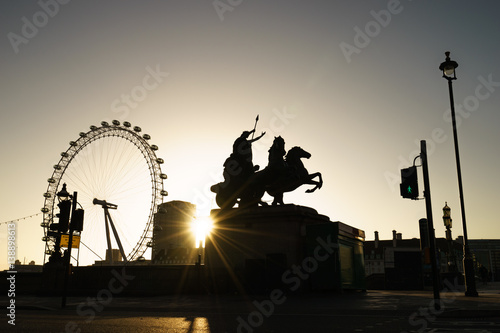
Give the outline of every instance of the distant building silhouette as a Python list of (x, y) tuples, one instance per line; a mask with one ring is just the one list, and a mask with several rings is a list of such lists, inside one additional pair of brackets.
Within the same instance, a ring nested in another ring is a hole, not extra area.
[(124, 262), (121, 254), (119, 249), (112, 249), (110, 255), (109, 249), (106, 249), (105, 260), (95, 260), (93, 266), (112, 265), (122, 265)]
[[(416, 290), (423, 289), (425, 285), (432, 285), (431, 272), (430, 255), (425, 234), (421, 235), (423, 240), (417, 238), (407, 239), (403, 239), (402, 234), (393, 230), (393, 237), (389, 240), (379, 240), (378, 231), (375, 231), (375, 239), (372, 241), (365, 241), (364, 245), (365, 267), (366, 280), (368, 289), (397, 289)], [(449, 254), (450, 248), (446, 238), (436, 238), (436, 245), (438, 260), (438, 268), (443, 279), (448, 277), (447, 275), (463, 274), (463, 267), (461, 258), (463, 257), (463, 245), (458, 241), (453, 241), (452, 249), (456, 263), (455, 262), (456, 271), (451, 271), (450, 267), (449, 258), (454, 258)], [(420, 230), (426, 230), (424, 227)]]
[(160, 205), (154, 219), (153, 243), (152, 264), (193, 264), (197, 263), (199, 259), (198, 254), (200, 250), (195, 247), (195, 236), (192, 230), (192, 224), (195, 217), (196, 205), (188, 202), (180, 201), (171, 201)]
[(106, 249), (106, 262), (111, 262), (109, 261), (116, 262), (121, 262), (123, 259), (119, 249), (113, 249), (111, 250), (111, 254), (109, 253), (109, 249)]
[(38, 272), (42, 272), (43, 268), (43, 266), (41, 265), (37, 265), (34, 260), (30, 260), (29, 264), (22, 264), (20, 260), (16, 260), (14, 266), (14, 270), (18, 272), (26, 272), (31, 273)]
[(472, 254), (475, 263), (476, 271), (477, 273), (481, 266), (487, 270), (486, 275), (487, 281), (500, 281), (500, 240), (496, 239), (469, 240), (469, 247)]

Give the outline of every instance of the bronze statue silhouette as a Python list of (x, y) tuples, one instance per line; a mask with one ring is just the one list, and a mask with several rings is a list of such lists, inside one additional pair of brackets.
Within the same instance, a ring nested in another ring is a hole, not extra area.
[(268, 160), (268, 164), (267, 168), (274, 169), (282, 169), (286, 166), (285, 165), (284, 157), (286, 153), (284, 139), (280, 136), (279, 136), (274, 139), (273, 143), (268, 152), (269, 152)]
[[(259, 168), (258, 165), (253, 166), (253, 157), (251, 144), (264, 136), (266, 132), (262, 132), (260, 136), (254, 138), (255, 129), (258, 119), (257, 115), (254, 129), (250, 131), (245, 131), (233, 142), (233, 151), (223, 164), (224, 170), (223, 172), (224, 182), (216, 184), (211, 187), (212, 192), (217, 193), (216, 198), (217, 205), (222, 208), (232, 208), (238, 201), (238, 199), (245, 201), (249, 200), (253, 196), (248, 189), (250, 183), (250, 179)], [(248, 139), (251, 133), (253, 138)]]
[[(283, 193), (292, 191), (305, 184), (314, 185), (313, 189), (308, 189), (305, 193), (310, 193), (322, 187), (323, 182), (321, 173), (317, 172), (312, 174), (308, 173), (301, 160), (303, 158), (310, 158), (311, 154), (299, 147), (294, 147), (286, 153), (284, 140), (281, 136), (275, 137), (272, 145), (269, 150), (268, 165), (265, 169), (257, 172), (258, 166), (254, 167), (251, 161), (251, 141), (249, 147), (245, 141), (251, 132), (244, 132), (235, 142), (233, 152), (224, 164), (224, 182), (213, 185), (210, 189), (216, 193), (216, 202), (220, 208), (232, 208), (237, 202), (239, 207), (249, 207), (268, 204), (261, 200), (265, 192), (274, 197), (273, 205), (283, 205)], [(264, 133), (254, 140), (260, 139)], [(240, 160), (243, 155), (244, 159)]]
[(229, 158), (236, 161), (241, 169), (241, 176), (245, 177), (245, 178), (249, 176), (259, 169), (259, 165), (253, 166), (253, 157), (251, 145), (254, 142), (258, 140), (266, 134), (263, 131), (262, 134), (256, 138), (248, 139), (250, 135), (255, 133), (255, 128), (251, 131), (244, 131), (235, 141), (233, 145), (233, 152)]
[[(274, 196), (273, 205), (283, 205), (283, 193), (293, 191), (302, 185), (316, 185), (312, 188), (306, 190), (306, 193), (311, 193), (321, 188), (323, 183), (322, 176), (320, 172), (309, 174), (301, 160), (303, 158), (310, 158), (311, 154), (296, 145), (287, 152), (284, 163), (285, 168), (279, 173), (273, 176), (272, 181), (266, 184), (265, 185), (265, 189), (269, 195)], [(314, 180), (317, 176), (318, 180)]]

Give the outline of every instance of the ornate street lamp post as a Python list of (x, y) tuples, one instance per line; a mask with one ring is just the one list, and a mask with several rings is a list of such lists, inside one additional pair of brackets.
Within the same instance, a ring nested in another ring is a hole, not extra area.
[(454, 251), (453, 246), (453, 242), (451, 228), (452, 228), (451, 209), (447, 204), (447, 202), (445, 202), (445, 206), (443, 208), (443, 220), (446, 230), (446, 238), (448, 245), (448, 252), (449, 250), (448, 257), (448, 266), (449, 272), (456, 272), (456, 264)]
[(58, 233), (55, 250), (57, 257), (60, 253), (60, 249), (61, 235), (66, 232), (69, 224), (70, 211), (71, 207), (71, 202), (72, 196), (68, 193), (65, 182), (59, 192), (56, 193), (58, 200), (58, 205), (60, 212), (57, 216), (59, 218), (59, 222), (56, 224)]
[(464, 257), (463, 259), (466, 287), (465, 296), (478, 296), (475, 284), (475, 277), (472, 257), (469, 249), (467, 233), (465, 207), (464, 202), (461, 171), (460, 162), (458, 141), (456, 125), (456, 121), (453, 94), (452, 81), (456, 79), (456, 68), (458, 67), (458, 63), (449, 59), (450, 52), (445, 52), (446, 57), (445, 62), (441, 63), (439, 67), (443, 74), (443, 78), (447, 79), (448, 83), (449, 91), (453, 130), (455, 151), (457, 170), (462, 221), (463, 225), (463, 236), (464, 240), (463, 244), (464, 250)]

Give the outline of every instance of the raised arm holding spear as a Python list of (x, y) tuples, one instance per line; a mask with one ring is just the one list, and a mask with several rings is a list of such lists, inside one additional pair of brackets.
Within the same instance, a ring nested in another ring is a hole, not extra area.
[[(243, 168), (246, 172), (251, 173), (255, 170), (252, 161), (253, 158), (251, 144), (256, 141), (260, 139), (266, 133), (264, 132), (259, 136), (254, 138), (254, 135), (259, 116), (257, 116), (254, 127), (253, 131), (244, 131), (239, 138), (236, 139), (233, 145), (233, 152), (232, 156), (238, 161), (239, 166)], [(252, 135), (251, 139), (248, 139), (251, 133)]]
[(258, 137), (254, 139), (254, 136), (256, 128), (257, 123), (259, 119), (259, 115), (257, 115), (254, 126), (253, 130), (251, 131), (252, 135), (251, 140), (249, 142), (251, 143), (258, 140), (259, 139), (264, 135), (265, 135), (265, 132), (261, 132), (263, 133)]

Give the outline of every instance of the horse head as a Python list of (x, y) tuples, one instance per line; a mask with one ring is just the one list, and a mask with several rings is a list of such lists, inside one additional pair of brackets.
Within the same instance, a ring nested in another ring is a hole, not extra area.
[(300, 147), (299, 146), (295, 146), (289, 150), (286, 156), (286, 160), (288, 161), (295, 160), (302, 158), (307, 158), (308, 160), (311, 156), (311, 154)]

